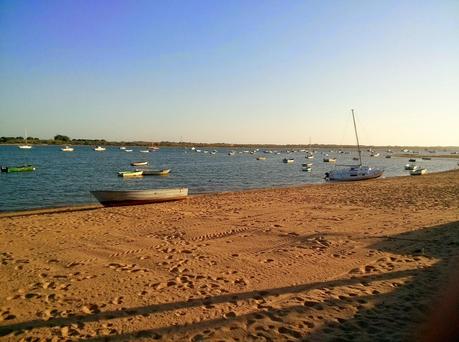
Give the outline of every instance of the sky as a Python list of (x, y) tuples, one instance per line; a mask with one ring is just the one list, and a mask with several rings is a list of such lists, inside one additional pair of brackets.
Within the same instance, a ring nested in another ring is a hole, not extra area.
[(303, 1), (220, 1), (192, 0), (174, 1), (64, 0), (22, 1), (0, 0), (0, 136), (22, 136), (26, 127), (30, 137), (50, 138), (59, 133), (75, 138), (101, 138), (109, 140), (184, 141), (200, 142), (301, 144), (314, 143), (354, 144), (351, 109), (355, 110), (360, 140), (365, 145), (459, 146), (459, 0)]

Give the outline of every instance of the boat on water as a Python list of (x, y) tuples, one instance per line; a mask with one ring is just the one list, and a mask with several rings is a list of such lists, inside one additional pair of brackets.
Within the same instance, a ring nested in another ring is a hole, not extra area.
[(119, 147), (120, 150), (126, 150), (126, 147), (124, 146)]
[(139, 177), (143, 176), (143, 172), (141, 171), (120, 171), (122, 172), (118, 172), (118, 176), (123, 177)]
[(336, 162), (336, 158), (324, 158), (323, 161), (324, 162), (332, 163)]
[(406, 170), (414, 170), (420, 168), (417, 165), (413, 164), (406, 164), (404, 168)]
[(75, 149), (69, 146), (64, 146), (66, 147), (61, 148), (61, 151), (66, 152), (73, 152), (74, 150)]
[(283, 163), (293, 163), (294, 161), (294, 159), (292, 158), (284, 158), (283, 161)]
[(431, 160), (431, 157), (422, 157), (422, 160)]
[(229, 152), (228, 153), (229, 156), (234, 156), (236, 152), (235, 151), (231, 151)]
[(304, 163), (303, 162), (302, 167), (312, 167), (313, 164), (311, 163)]
[(25, 144), (17, 146), (21, 149), (30, 149), (33, 147), (27, 143), (27, 131), (25, 128), (25, 132), (24, 143)]
[(151, 151), (149, 150), (141, 150), (139, 152), (144, 153), (148, 153)]
[(7, 173), (20, 172), (27, 172), (34, 171), (37, 169), (32, 165), (21, 165), (23, 166), (5, 167), (1, 167), (1, 172)]
[(105, 148), (100, 146), (96, 146), (98, 147), (94, 148), (94, 151), (101, 152), (101, 151), (105, 151), (107, 149)]
[(353, 181), (366, 180), (380, 177), (383, 174), (384, 170), (367, 166), (362, 165), (361, 152), (357, 131), (357, 129), (355, 121), (354, 110), (351, 110), (353, 120), (357, 146), (359, 157), (359, 165), (350, 165), (345, 168), (332, 170), (325, 173), (325, 179), (332, 181)]
[(407, 161), (411, 162), (416, 162), (416, 159), (412, 158)]
[(388, 159), (392, 158), (392, 156), (390, 155), (386, 155), (385, 158)]
[(379, 157), (380, 155), (380, 153), (373, 153), (369, 156), (374, 157)]
[(153, 152), (159, 151), (160, 149), (159, 147), (155, 146), (149, 146), (148, 149), (149, 150)]
[(105, 206), (115, 206), (124, 205), (143, 204), (170, 201), (185, 199), (188, 194), (188, 188), (171, 188), (169, 189), (160, 189), (138, 190), (116, 191), (91, 191), (91, 193), (99, 202)]
[(129, 165), (134, 166), (144, 166), (148, 164), (148, 161), (139, 161), (137, 162), (133, 162)]
[(410, 171), (410, 175), (414, 176), (418, 175), (422, 175), (427, 173), (427, 169), (423, 168), (417, 168), (415, 169)]
[(169, 174), (171, 170), (169, 169), (164, 169), (156, 170), (148, 169), (142, 170), (136, 169), (136, 171), (141, 171), (143, 176), (152, 175), (164, 176)]
[(123, 151), (127, 152), (131, 152), (134, 150), (130, 149), (126, 149)]
[(312, 171), (312, 167), (308, 166), (309, 167), (302, 167), (302, 171), (309, 172), (310, 172)]
[(258, 160), (265, 160), (268, 158), (264, 157), (260, 156), (260, 157), (255, 158)]

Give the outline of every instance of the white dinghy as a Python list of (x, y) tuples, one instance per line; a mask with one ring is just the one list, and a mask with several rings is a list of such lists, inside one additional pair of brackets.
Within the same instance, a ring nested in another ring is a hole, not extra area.
[(134, 204), (143, 204), (161, 202), (179, 200), (186, 198), (188, 194), (188, 188), (171, 188), (169, 189), (160, 189), (138, 190), (116, 191), (91, 191), (91, 194), (95, 196), (99, 202), (105, 206), (133, 205)]

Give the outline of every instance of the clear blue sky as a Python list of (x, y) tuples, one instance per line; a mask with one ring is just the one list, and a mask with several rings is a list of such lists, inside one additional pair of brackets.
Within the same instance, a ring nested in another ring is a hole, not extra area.
[(0, 0), (0, 136), (21, 136), (27, 127), (30, 136), (47, 138), (59, 133), (76, 138), (101, 138), (117, 140), (153, 140), (250, 143), (307, 143), (310, 136), (313, 143), (353, 143), (350, 109), (356, 110), (362, 143), (376, 145), (390, 144), (415, 145), (459, 145), (459, 1), (318, 1), (80, 1), (12, 1)]

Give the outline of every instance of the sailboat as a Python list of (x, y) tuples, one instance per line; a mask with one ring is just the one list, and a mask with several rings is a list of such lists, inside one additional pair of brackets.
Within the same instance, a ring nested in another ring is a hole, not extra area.
[(352, 108), (352, 114), (357, 145), (359, 157), (359, 165), (351, 165), (345, 168), (341, 169), (336, 169), (325, 173), (325, 179), (333, 181), (354, 181), (371, 179), (380, 177), (384, 171), (383, 169), (374, 168), (367, 166), (362, 165), (361, 153), (357, 131), (355, 120), (354, 111)]
[(27, 143), (27, 131), (25, 128), (25, 144), (17, 146), (21, 149), (30, 149), (33, 147)]

